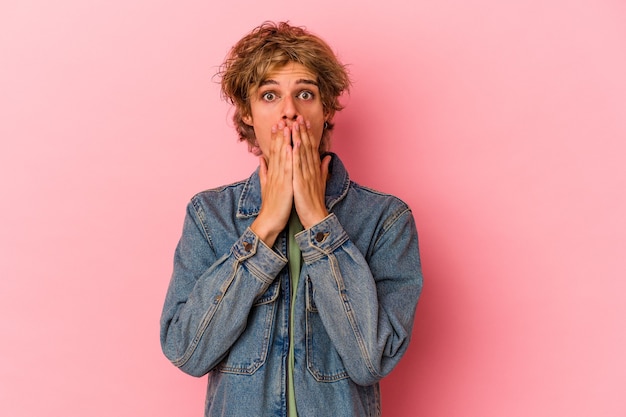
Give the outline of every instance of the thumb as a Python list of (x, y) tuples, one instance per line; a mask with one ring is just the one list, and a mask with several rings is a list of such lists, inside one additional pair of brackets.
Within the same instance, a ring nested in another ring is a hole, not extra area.
[(260, 156), (259, 159), (259, 174), (261, 186), (264, 187), (267, 177), (267, 170), (268, 170), (266, 161), (265, 161), (264, 157)]
[(329, 167), (330, 163), (332, 159), (331, 155), (327, 155), (322, 159), (321, 164), (321, 172), (323, 180), (326, 181), (328, 177)]

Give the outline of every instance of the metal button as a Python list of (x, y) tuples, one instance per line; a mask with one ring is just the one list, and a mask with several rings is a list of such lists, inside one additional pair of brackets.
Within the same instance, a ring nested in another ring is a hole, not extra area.
[(318, 232), (315, 236), (315, 240), (318, 242), (322, 242), (325, 238), (326, 236), (327, 235), (322, 232)]
[(253, 246), (250, 242), (244, 242), (244, 249), (249, 252), (250, 251), (252, 250)]

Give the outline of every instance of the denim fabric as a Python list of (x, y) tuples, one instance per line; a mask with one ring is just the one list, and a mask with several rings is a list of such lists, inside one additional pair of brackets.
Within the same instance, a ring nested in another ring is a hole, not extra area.
[[(381, 416), (379, 381), (395, 367), (407, 348), (411, 334), (415, 309), (423, 285), (416, 228), (410, 208), (399, 199), (361, 186), (351, 181), (340, 159), (333, 154), (325, 199), (330, 215), (316, 225), (295, 235), (304, 260), (296, 292), (293, 334), (295, 357), (294, 379), (299, 417), (318, 417)], [(209, 375), (204, 416), (287, 416), (286, 378), (289, 343), (290, 288), (287, 264), (287, 232), (280, 235), (272, 249), (267, 246), (248, 228), (261, 208), (261, 193), (257, 169), (247, 180), (197, 194), (188, 205), (182, 235), (175, 253), (173, 273), (166, 297), (161, 320), (161, 345), (166, 356), (184, 372), (196, 376)]]

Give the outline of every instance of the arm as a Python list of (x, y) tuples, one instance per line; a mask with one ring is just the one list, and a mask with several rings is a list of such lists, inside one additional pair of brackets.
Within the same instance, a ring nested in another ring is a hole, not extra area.
[[(307, 272), (314, 288), (314, 300), (323, 324), (351, 379), (360, 385), (369, 385), (378, 381), (393, 369), (407, 349), (411, 334), (415, 310), (422, 286), (422, 278), (418, 247), (417, 234), (410, 210), (404, 206), (396, 209), (386, 220), (382, 232), (378, 235), (367, 260), (350, 239), (334, 214), (296, 236), (298, 243), (302, 250)], [(321, 236), (325, 236), (320, 243)]]
[(264, 293), (287, 261), (268, 247), (248, 228), (232, 246), (230, 252), (219, 257), (210, 241), (210, 235), (200, 220), (205, 215), (200, 207), (192, 201), (188, 206), (182, 234), (175, 253), (174, 270), (167, 293), (161, 318), (161, 343), (164, 354), (178, 367), (185, 372), (195, 376), (204, 375), (220, 362), (245, 329), (248, 315), (256, 299)]

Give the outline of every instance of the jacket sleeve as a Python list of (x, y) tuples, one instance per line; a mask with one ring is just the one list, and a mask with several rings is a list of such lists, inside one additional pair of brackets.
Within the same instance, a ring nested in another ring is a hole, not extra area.
[(216, 254), (210, 236), (200, 219), (206, 215), (199, 205), (194, 205), (193, 200), (188, 204), (182, 235), (175, 251), (174, 266), (161, 317), (161, 346), (166, 357), (176, 366), (188, 374), (199, 376), (206, 374), (220, 362), (245, 329), (248, 316), (255, 300), (264, 293), (288, 261), (268, 247), (248, 228), (233, 244), (228, 254)]
[(356, 384), (369, 385), (377, 382), (394, 368), (406, 350), (410, 339), (415, 311), (422, 286), (422, 277), (417, 235), (413, 217), (408, 207), (404, 206), (388, 217), (366, 258), (352, 242), (334, 214), (296, 236), (306, 267), (306, 272), (314, 287), (313, 297), (322, 322), (350, 377)]

